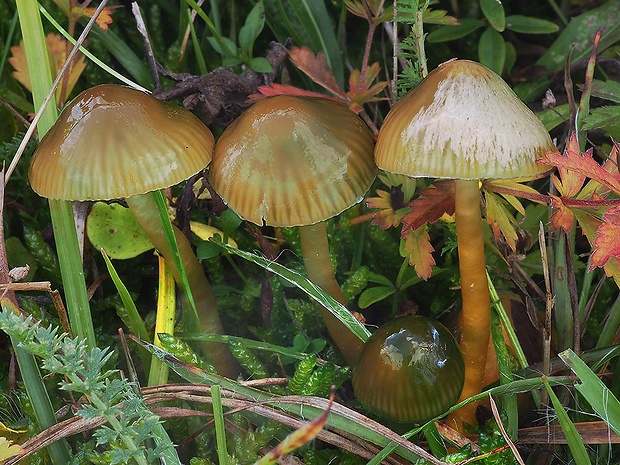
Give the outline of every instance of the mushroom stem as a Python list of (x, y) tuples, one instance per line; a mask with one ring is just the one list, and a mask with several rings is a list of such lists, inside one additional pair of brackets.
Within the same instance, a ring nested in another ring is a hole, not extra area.
[[(480, 393), (482, 386), (490, 333), (490, 296), (487, 279), (482, 226), (482, 219), (480, 211), (480, 193), (478, 180), (456, 180), (455, 199), (455, 211), (462, 299), (461, 324), (461, 337), (460, 346), (465, 363), (465, 378), (464, 387), (459, 401)], [(464, 422), (472, 425), (476, 424), (475, 413), (477, 403), (471, 403), (448, 416), (448, 424), (462, 431)]]
[[(173, 226), (181, 260), (185, 268), (187, 278), (195, 304), (200, 324), (199, 331), (223, 334), (223, 329), (216, 306), (216, 300), (203, 268), (193, 251), (190, 243), (185, 235), (177, 228)], [(174, 261), (172, 252), (159, 221), (159, 213), (151, 194), (130, 196), (126, 200), (138, 222), (150, 238), (156, 248), (163, 256), (167, 265), (171, 269), (177, 285), (182, 288), (181, 274)], [(202, 346), (205, 355), (221, 375), (234, 378), (242, 371), (225, 344), (206, 342)]]
[[(346, 301), (340, 287), (335, 278), (330, 256), (325, 222), (320, 222), (312, 225), (300, 226), (300, 237), (304, 263), (309, 279), (340, 303), (346, 306)], [(321, 307), (322, 316), (328, 330), (336, 346), (349, 366), (354, 367), (363, 350), (363, 342), (347, 327), (325, 307)]]

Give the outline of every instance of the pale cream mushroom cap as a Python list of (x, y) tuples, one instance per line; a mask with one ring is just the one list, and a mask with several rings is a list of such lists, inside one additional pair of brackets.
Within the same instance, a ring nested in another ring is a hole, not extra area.
[(544, 125), (497, 74), (478, 63), (465, 60), (452, 60), (441, 65), (433, 71), (414, 89), (408, 93), (391, 109), (380, 130), (375, 151), (375, 159), (378, 167), (386, 171), (418, 177), (469, 179), (506, 179), (537, 176), (549, 170), (548, 166), (537, 164), (535, 160), (544, 156), (547, 152), (556, 150)]

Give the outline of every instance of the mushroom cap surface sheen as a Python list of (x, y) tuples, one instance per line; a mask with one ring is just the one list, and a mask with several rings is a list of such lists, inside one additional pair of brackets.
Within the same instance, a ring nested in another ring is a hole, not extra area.
[(66, 106), (55, 124), (43, 138), (35, 152), (30, 166), (29, 179), (33, 190), (43, 197), (67, 200), (102, 200), (128, 197), (175, 185), (205, 168), (212, 159), (214, 139), (210, 130), (192, 113), (178, 106), (158, 100), (143, 92), (119, 85), (100, 85), (84, 91)]
[(374, 138), (361, 119), (345, 106), (327, 99), (306, 97), (277, 96), (258, 100), (226, 129), (216, 144), (214, 158), (210, 168), (210, 180), (215, 190), (239, 216), (258, 225), (295, 226), (314, 224), (332, 217), (360, 201), (376, 177), (376, 168), (373, 158)]
[(410, 91), (391, 109), (380, 130), (375, 151), (375, 160), (380, 169), (409, 176), (464, 179), (506, 179), (538, 176), (550, 169), (534, 161), (549, 152), (556, 150), (544, 125), (497, 74), (478, 63), (466, 60), (452, 60), (441, 65), (430, 73), (417, 87)]

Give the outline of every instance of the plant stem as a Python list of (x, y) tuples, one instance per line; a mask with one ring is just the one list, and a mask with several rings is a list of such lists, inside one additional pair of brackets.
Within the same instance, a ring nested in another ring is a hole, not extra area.
[[(490, 334), (490, 295), (487, 279), (481, 214), (480, 209), (480, 193), (478, 180), (456, 180), (455, 201), (455, 215), (458, 240), (458, 251), (461, 282), (462, 308), (460, 316), (461, 324), (461, 337), (460, 346), (465, 364), (465, 381), (460, 400), (466, 399), (481, 392), (483, 380)], [(463, 423), (475, 424), (476, 403), (471, 403), (448, 416), (449, 425), (463, 432)]]
[[(120, 422), (115, 415), (111, 415), (107, 413), (110, 406), (105, 403), (95, 392), (89, 392), (87, 394), (90, 401), (93, 405), (96, 408), (101, 412), (111, 426), (119, 435), (123, 443), (132, 454), (132, 458), (140, 465), (149, 465), (143, 453), (138, 448), (133, 439), (124, 432), (125, 428)], [(78, 384), (81, 381), (79, 377), (75, 374), (69, 378)]]
[[(223, 328), (217, 311), (216, 300), (201, 264), (198, 260), (187, 237), (177, 228), (173, 226), (181, 261), (185, 269), (188, 284), (195, 303), (201, 331), (205, 332), (223, 334)], [(157, 250), (162, 254), (176, 281), (180, 288), (184, 289), (181, 273), (174, 261), (172, 251), (163, 230), (160, 225), (158, 210), (151, 195), (146, 194), (129, 197), (126, 200), (137, 220), (150, 238)], [(204, 354), (221, 375), (234, 378), (241, 372), (239, 365), (232, 356), (226, 346), (222, 344), (205, 342), (203, 346)]]
[(425, 6), (417, 9), (415, 22), (413, 27), (416, 41), (417, 49), (417, 55), (421, 78), (425, 78), (428, 74), (427, 61), (425, 51), (423, 25), (423, 14), (428, 6), (428, 2), (426, 2)]
[[(316, 224), (300, 227), (301, 244), (305, 267), (310, 280), (339, 302), (346, 306), (346, 301), (340, 287), (335, 278), (330, 256), (325, 221)], [(364, 343), (354, 334), (337, 318), (325, 308), (321, 307), (322, 316), (329, 332), (336, 346), (349, 366), (353, 367), (360, 356)]]

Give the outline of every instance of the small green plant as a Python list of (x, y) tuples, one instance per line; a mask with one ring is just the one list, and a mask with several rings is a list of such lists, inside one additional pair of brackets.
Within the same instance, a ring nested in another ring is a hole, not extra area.
[(237, 43), (232, 39), (225, 37), (219, 37), (211, 36), (207, 39), (212, 48), (222, 57), (222, 65), (226, 67), (232, 67), (242, 65), (246, 66), (255, 72), (268, 73), (274, 70), (267, 59), (263, 57), (253, 57), (253, 52), (254, 44), (263, 29), (265, 22), (265, 9), (262, 0), (256, 3), (248, 15), (244, 24), (239, 31)]
[(81, 404), (76, 414), (86, 420), (102, 417), (108, 423), (96, 429), (94, 433), (94, 445), (89, 460), (96, 458), (110, 464), (133, 463), (144, 465), (157, 462), (162, 455), (175, 456), (173, 444), (161, 426), (159, 418), (148, 409), (135, 387), (115, 369), (109, 369), (108, 365), (113, 353), (109, 348), (88, 348), (83, 340), (69, 337), (54, 327), (46, 328), (36, 323), (32, 317), (25, 318), (14, 313), (7, 308), (0, 313), (0, 328), (17, 341), (19, 346), (41, 360), (41, 367), (47, 371), (63, 377), (58, 383), (60, 389), (89, 399)]

